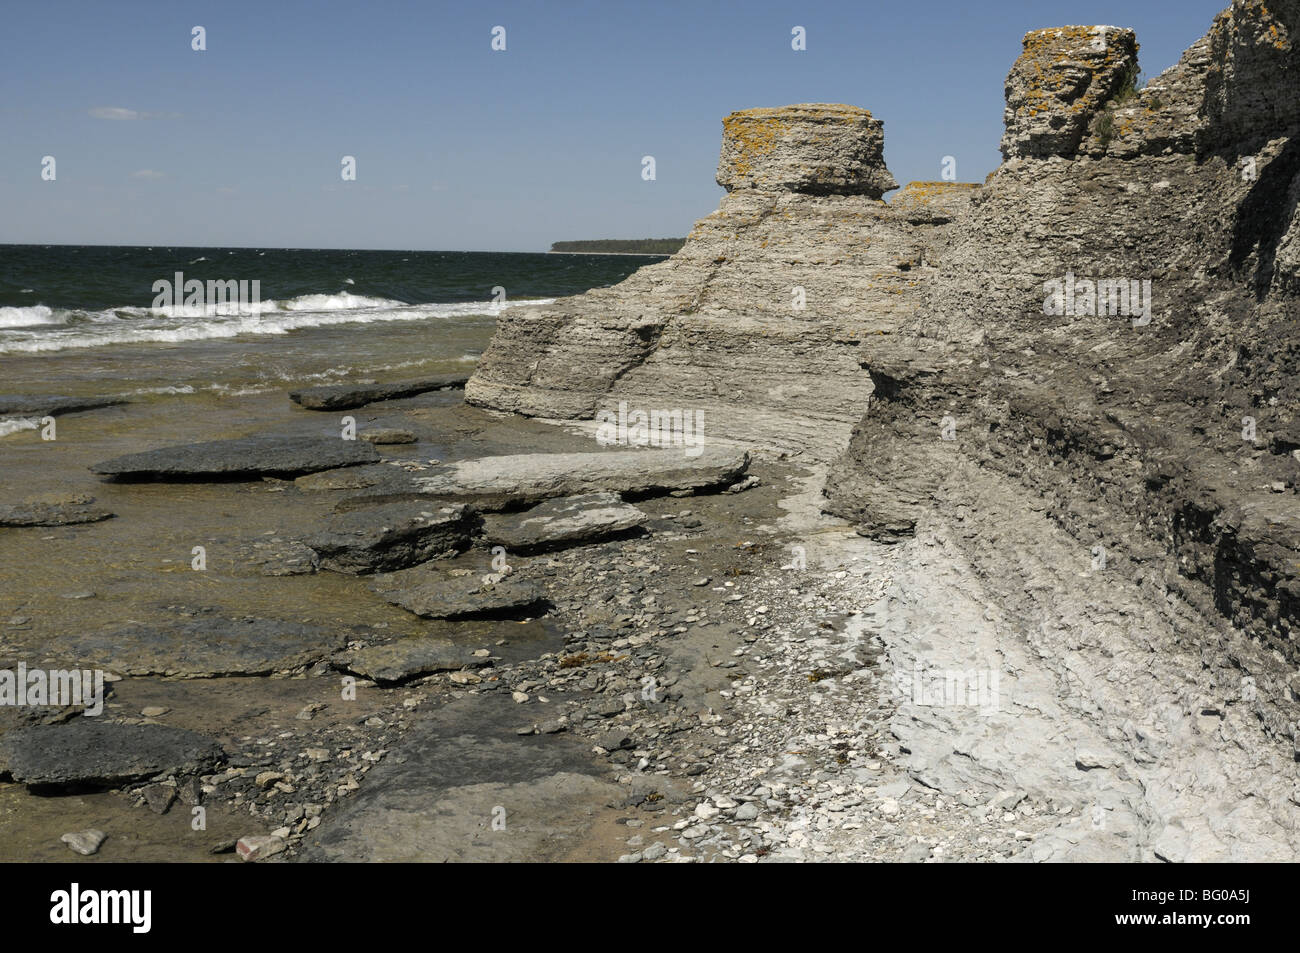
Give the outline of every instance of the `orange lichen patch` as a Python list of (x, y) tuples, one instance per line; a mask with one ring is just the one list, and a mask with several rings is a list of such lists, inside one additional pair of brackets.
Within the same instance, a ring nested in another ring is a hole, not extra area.
[(753, 120), (740, 113), (734, 113), (723, 119), (724, 135), (742, 147), (732, 156), (732, 172), (739, 177), (747, 176), (752, 170), (752, 159), (770, 153), (776, 146), (780, 136), (789, 130), (789, 121), (774, 118), (759, 120)]
[(973, 190), (981, 188), (981, 184), (944, 181), (915, 181), (910, 183), (894, 198), (895, 202), (904, 197), (920, 202), (927, 202), (945, 194)]
[(796, 123), (832, 124), (846, 126), (861, 124), (873, 118), (868, 110), (844, 104), (806, 104), (798, 106), (758, 108), (733, 112), (723, 119), (724, 139), (736, 146), (730, 157), (730, 171), (735, 177), (746, 178), (753, 170), (753, 160), (771, 153)]

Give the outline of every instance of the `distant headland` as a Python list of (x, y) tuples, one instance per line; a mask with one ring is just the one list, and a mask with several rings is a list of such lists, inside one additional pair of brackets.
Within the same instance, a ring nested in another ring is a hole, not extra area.
[(565, 241), (553, 242), (549, 253), (586, 254), (673, 255), (681, 249), (685, 242), (685, 238), (662, 238), (629, 240), (608, 239), (581, 241)]

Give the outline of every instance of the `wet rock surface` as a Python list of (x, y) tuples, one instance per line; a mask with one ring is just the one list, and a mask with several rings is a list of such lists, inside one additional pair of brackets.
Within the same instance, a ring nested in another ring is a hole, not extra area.
[(72, 634), (43, 649), (47, 654), (80, 666), (97, 666), (119, 674), (140, 676), (157, 675), (197, 678), (243, 675), (264, 675), (292, 671), (327, 657), (344, 646), (348, 633), (287, 621), (247, 617), (233, 618), (200, 612), (196, 618), (183, 618), (167, 624), (134, 624), (109, 628), (103, 631)]
[(113, 513), (104, 508), (91, 505), (93, 498), (88, 498), (89, 502), (52, 503), (38, 502), (11, 504), (0, 504), (0, 527), (50, 527), (99, 522), (113, 517)]
[(360, 439), (375, 445), (403, 445), (417, 442), (417, 436), (410, 431), (398, 428), (371, 428), (361, 431), (358, 435)]
[(457, 619), (517, 612), (540, 607), (545, 597), (541, 589), (534, 585), (511, 577), (458, 575), (431, 568), (418, 568), (376, 576), (370, 585), (382, 598), (423, 618), (436, 619)]
[(330, 385), (290, 392), (289, 399), (308, 409), (326, 411), (353, 409), (380, 401), (409, 397), (438, 390), (460, 388), (465, 385), (468, 377), (460, 375), (440, 375), (424, 378), (383, 383)]
[(213, 479), (267, 476), (291, 476), (346, 466), (377, 462), (379, 455), (370, 444), (339, 439), (295, 436), (258, 435), (239, 439), (214, 441), (128, 454), (95, 464), (91, 469), (98, 474), (124, 480), (166, 480)]
[(29, 416), (27, 417), (53, 416), (121, 405), (129, 402), (124, 398), (110, 397), (81, 397), (50, 395), (28, 395), (0, 394), (0, 415)]
[(225, 757), (220, 744), (198, 733), (161, 725), (125, 724), (98, 720), (82, 716), (64, 724), (32, 726), (13, 730), (0, 737), (0, 761), (14, 780), (35, 787), (108, 787), (128, 781), (169, 773), (197, 774), (209, 770)]
[(463, 505), (441, 506), (425, 505), (419, 502), (386, 504), (333, 515), (323, 531), (306, 539), (305, 544), (317, 554), (319, 568), (339, 572), (361, 574), (398, 570), (454, 553), (467, 547), (475, 519), (474, 510)]
[(561, 736), (542, 739), (521, 736), (515, 728), (527, 719), (507, 696), (454, 701), (416, 722), (380, 766), (367, 777), (368, 785), (337, 812), (331, 823), (309, 837), (298, 855), (298, 860), (439, 862), (473, 860), (559, 860), (578, 850), (592, 822), (587, 814), (619, 795), (617, 786), (597, 775), (597, 767), (581, 744)]
[(383, 644), (370, 646), (350, 652), (334, 661), (344, 670), (384, 684), (399, 684), (415, 678), (435, 673), (480, 667), (491, 664), (489, 657), (475, 654), (470, 649), (446, 639), (410, 637)]

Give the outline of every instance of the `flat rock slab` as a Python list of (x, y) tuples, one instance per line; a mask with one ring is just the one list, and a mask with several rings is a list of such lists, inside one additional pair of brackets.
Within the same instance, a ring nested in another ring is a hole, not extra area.
[(94, 473), (130, 480), (201, 480), (207, 478), (226, 478), (272, 476), (291, 476), (347, 466), (377, 462), (380, 458), (374, 447), (367, 443), (324, 437), (290, 437), (270, 435), (260, 435), (251, 437), (192, 444), (130, 454), (96, 464), (90, 468)]
[(320, 568), (342, 573), (363, 574), (400, 570), (437, 558), (449, 556), (468, 547), (475, 518), (473, 510), (465, 505), (431, 506), (418, 502), (392, 503), (333, 515), (323, 531), (306, 539), (306, 543), (317, 555)]
[(370, 464), (323, 471), (298, 477), (293, 482), (299, 490), (314, 492), (363, 489), (376, 486), (387, 480), (391, 481), (395, 478), (394, 467), (379, 464)]
[(392, 382), (385, 384), (350, 384), (321, 386), (290, 392), (288, 396), (291, 400), (307, 409), (329, 411), (355, 408), (379, 401), (409, 397), (432, 391), (464, 387), (468, 379), (468, 375), (438, 375), (425, 378)]
[(80, 504), (23, 503), (21, 504), (0, 504), (0, 527), (51, 527), (98, 522), (114, 517), (113, 513), (103, 508)]
[(133, 623), (103, 631), (68, 637), (44, 648), (54, 658), (102, 668), (124, 676), (165, 676), (198, 678), (243, 675), (265, 675), (290, 671), (329, 657), (347, 645), (348, 633), (342, 629), (328, 629), (280, 620), (251, 618), (202, 617), (166, 624)]
[(485, 518), (483, 535), (487, 543), (504, 546), (509, 552), (526, 553), (596, 542), (622, 535), (642, 526), (649, 518), (646, 513), (624, 502), (614, 493), (592, 493), (546, 501), (525, 512), (495, 515)]
[[(562, 734), (521, 736), (518, 731), (531, 726), (535, 713), (501, 695), (462, 698), (421, 717), (362, 782), (361, 789), (326, 812), (323, 823), (307, 837), (295, 861), (407, 862), (508, 861), (555, 861), (568, 859), (587, 845), (598, 815), (628, 792), (602, 777), (606, 766), (595, 761), (587, 744)], [(506, 832), (492, 830), (493, 807), (504, 806)]]
[(346, 653), (335, 660), (336, 665), (351, 673), (385, 684), (397, 684), (433, 673), (459, 670), (469, 667), (479, 667), (489, 664), (489, 659), (474, 656), (471, 649), (443, 639), (413, 637), (364, 648)]
[(502, 615), (540, 605), (545, 600), (541, 588), (531, 583), (506, 577), (494, 582), (477, 575), (454, 576), (439, 570), (417, 568), (375, 577), (371, 587), (385, 600), (424, 618), (453, 619), (490, 615)]
[(43, 787), (110, 787), (163, 774), (193, 775), (209, 771), (226, 757), (217, 741), (192, 731), (156, 724), (125, 724), (81, 716), (63, 724), (32, 726), (11, 731), (0, 738), (0, 761), (17, 782)]
[(125, 404), (130, 401), (119, 397), (78, 397), (51, 395), (22, 395), (0, 394), (0, 415), (37, 416), (53, 416)]
[(378, 445), (398, 445), (409, 444), (417, 442), (416, 434), (408, 430), (397, 428), (373, 428), (361, 431), (358, 435), (361, 440)]
[(412, 477), (412, 483), (419, 493), (485, 505), (520, 505), (548, 499), (602, 491), (638, 494), (648, 494), (731, 485), (746, 471), (750, 460), (747, 452), (707, 446), (691, 457), (684, 449), (664, 449), (577, 453), (504, 455), (466, 460), (447, 464), (431, 474)]
[(236, 545), (237, 563), (261, 575), (271, 577), (305, 575), (314, 574), (319, 569), (319, 558), (317, 553), (300, 540), (274, 538), (270, 539), (257, 539), (240, 543)]

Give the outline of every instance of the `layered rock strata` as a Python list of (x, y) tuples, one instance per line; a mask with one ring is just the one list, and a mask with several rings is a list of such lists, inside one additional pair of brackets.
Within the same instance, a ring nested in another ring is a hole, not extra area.
[(914, 183), (887, 205), (880, 196), (897, 185), (882, 159), (883, 126), (865, 110), (839, 105), (816, 104), (735, 112), (726, 119), (717, 180), (728, 191), (718, 210), (696, 224), (682, 250), (667, 261), (642, 269), (621, 283), (534, 309), (515, 309), (501, 316), (496, 335), (465, 390), (470, 403), (542, 417), (589, 419), (604, 414), (677, 410), (697, 415), (707, 439), (735, 437), (823, 455), (845, 443), (851, 426), (865, 411), (870, 385), (859, 364), (862, 344), (888, 335), (919, 306), (923, 285), (944, 258), (950, 225), (979, 189), (956, 183)]
[[(1300, 63), (1291, 39), (1300, 25), (1300, 4), (1239, 2), (1217, 18), (1209, 35), (1141, 91), (1116, 98), (1114, 75), (1133, 73), (1132, 41), (1121, 31), (1119, 53), (1087, 69), (1097, 35), (1117, 36), (1112, 29), (1072, 27), (1030, 34), (1008, 81), (1007, 159), (954, 228), (950, 252), (911, 318), (891, 339), (861, 354), (878, 396), (828, 482), (829, 508), (873, 533), (903, 534), (942, 503), (935, 492), (947, 452), (960, 452), (1031, 487), (1059, 522), (1128, 573), (1160, 577), (1162, 585), (1260, 638), (1292, 664), (1300, 659), (1294, 644), (1300, 610), (1300, 513), (1296, 498), (1300, 443), (1295, 239), (1300, 188)], [(1046, 118), (1024, 115), (1037, 90), (1057, 90)], [(1041, 130), (1084, 127), (1086, 133), (1052, 140)]]
[[(726, 120), (718, 181), (729, 190), (718, 211), (698, 224), (681, 253), (618, 284), (532, 312), (508, 312), (466, 395), (474, 403), (550, 417), (588, 418), (619, 405), (703, 408), (711, 435), (806, 449), (814, 460), (832, 458), (824, 506), (868, 536), (905, 543), (903, 561), (930, 569), (896, 581), (887, 597), (890, 618), (873, 620), (894, 665), (983, 665), (1017, 680), (1013, 705), (1039, 713), (1066, 702), (1111, 753), (1080, 749), (1055, 758), (1049, 741), (1062, 729), (1016, 719), (1021, 742), (960, 710), (900, 712), (894, 733), (922, 757), (912, 774), (958, 798), (976, 776), (995, 786), (1039, 775), (1056, 791), (1085, 772), (1107, 772), (1096, 811), (1127, 820), (1116, 833), (1132, 857), (1180, 859), (1293, 855), (1296, 791), (1256, 732), (1296, 747), (1300, 616), (1300, 328), (1300, 0), (1236, 0), (1175, 65), (1140, 88), (1135, 34), (1114, 26), (1072, 26), (1031, 32), (1007, 80), (1003, 163), (982, 187), (912, 184), (889, 204), (877, 123), (846, 107), (808, 106), (735, 114)], [(1037, 859), (1093, 850), (1071, 838), (1033, 849)], [(1044, 660), (1040, 683), (1019, 682), (1029, 658)], [(792, 310), (793, 288), (803, 289), (807, 310)], [(962, 609), (952, 593), (974, 593)]]

